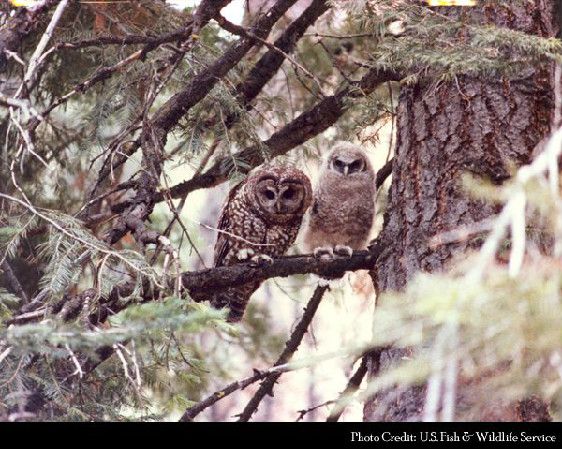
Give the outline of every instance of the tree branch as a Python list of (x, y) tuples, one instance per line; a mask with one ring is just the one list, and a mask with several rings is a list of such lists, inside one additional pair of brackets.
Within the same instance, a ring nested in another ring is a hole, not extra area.
[(220, 400), (236, 391), (245, 389), (248, 386), (271, 375), (284, 373), (295, 369), (291, 364), (282, 364), (263, 371), (254, 370), (255, 374), (244, 379), (233, 382), (220, 390), (215, 392), (195, 405), (186, 409), (186, 410), (179, 420), (181, 422), (189, 422), (204, 410), (213, 405)]
[(345, 389), (341, 394), (340, 397), (327, 419), (327, 422), (337, 422), (345, 409), (345, 406), (340, 405), (340, 401), (348, 397), (352, 394), (357, 391), (360, 386), (363, 379), (367, 373), (368, 369), (368, 360), (367, 356), (363, 356), (360, 365), (357, 369), (355, 373), (351, 376)]
[[(246, 172), (264, 162), (264, 154), (271, 158), (282, 155), (332, 126), (343, 114), (349, 107), (348, 100), (373, 92), (383, 82), (400, 80), (400, 76), (393, 71), (383, 71), (372, 68), (357, 84), (345, 87), (334, 95), (326, 97), (315, 106), (300, 115), (259, 145), (254, 145), (245, 149), (234, 156), (239, 163), (238, 168)], [(215, 162), (207, 171), (173, 187), (168, 191), (158, 193), (155, 198), (156, 202), (163, 201), (168, 194), (173, 198), (179, 198), (199, 189), (213, 187), (227, 180), (234, 167), (232, 157), (224, 157)], [(112, 211), (117, 213), (127, 206), (127, 201), (113, 206)]]
[(10, 19), (0, 29), (0, 73), (6, 70), (7, 63), (6, 52), (13, 52), (20, 48), (25, 38), (39, 27), (42, 23), (42, 17), (49, 12), (49, 10), (58, 4), (60, 0), (42, 0), (35, 6), (31, 8), (18, 8)]
[[(164, 133), (169, 132), (190, 109), (208, 94), (218, 81), (228, 73), (246, 54), (258, 41), (250, 36), (246, 36), (231, 47), (207, 69), (196, 75), (186, 88), (173, 96), (154, 114), (152, 121), (153, 125)], [(265, 15), (260, 16), (251, 30), (251, 34), (261, 39), (267, 38), (273, 26), (297, 0), (278, 0)]]
[[(287, 256), (276, 259), (270, 264), (260, 265), (250, 262), (239, 263), (234, 265), (218, 267), (194, 272), (186, 272), (181, 275), (182, 288), (186, 290), (198, 302), (204, 301), (214, 293), (232, 287), (240, 286), (249, 282), (264, 281), (270, 278), (302, 274), (314, 274), (331, 279), (339, 278), (349, 271), (368, 270), (373, 268), (384, 247), (376, 242), (368, 251), (355, 251), (350, 258), (335, 258), (329, 261), (320, 260), (312, 255)], [(128, 302), (123, 300), (136, 291), (136, 283), (124, 283), (116, 287), (105, 297), (99, 298), (100, 309), (90, 317), (90, 322), (95, 325), (106, 320), (110, 313), (116, 313), (124, 309), (132, 303), (145, 302), (157, 299), (164, 292), (150, 284), (149, 280), (144, 280), (140, 294), (140, 300)], [(59, 318), (66, 320), (76, 317), (84, 300), (90, 299), (97, 296), (98, 292), (94, 289), (88, 289), (73, 297), (64, 297), (63, 304), (70, 303), (75, 304), (66, 310), (64, 316), (59, 314)], [(19, 324), (35, 320), (36, 316), (19, 315), (11, 319), (8, 324)], [(173, 292), (173, 285), (169, 285), (169, 290)], [(77, 302), (72, 300), (78, 298)], [(55, 307), (54, 312), (58, 313)]]
[[(238, 36), (257, 40), (264, 45), (271, 51), (275, 52), (280, 56), (279, 61), (271, 61), (274, 65), (268, 68), (269, 77), (263, 79), (265, 84), (279, 68), (284, 60), (288, 60), (291, 64), (302, 72), (316, 83), (320, 91), (322, 90), (321, 85), (317, 78), (307, 69), (291, 57), (287, 52), (266, 40), (259, 37), (246, 30), (245, 28), (229, 21), (218, 13), (215, 19), (222, 28), (230, 33)], [(249, 109), (248, 99), (247, 101), (243, 91), (241, 100), (242, 105)], [(226, 121), (227, 126), (234, 117), (229, 117)], [(260, 88), (255, 94), (257, 95), (263, 86), (256, 86)], [(290, 47), (293, 48), (296, 42)], [(319, 3), (325, 3), (325, 0)], [(245, 84), (241, 84), (242, 88)]]
[(382, 249), (377, 247), (370, 251), (355, 251), (350, 258), (336, 258), (330, 261), (323, 261), (311, 255), (287, 256), (273, 260), (272, 264), (257, 266), (253, 263), (241, 263), (233, 265), (213, 268), (196, 272), (187, 272), (182, 275), (182, 286), (192, 294), (199, 293), (210, 294), (230, 287), (239, 286), (252, 281), (261, 281), (274, 277), (285, 277), (298, 274), (315, 274), (327, 278), (339, 278), (348, 271), (354, 271), (364, 269), (372, 269)]
[[(197, 74), (184, 90), (174, 95), (162, 106), (155, 112), (152, 118), (144, 123), (141, 139), (141, 145), (143, 156), (142, 164), (145, 169), (141, 175), (134, 199), (118, 212), (121, 216), (114, 227), (109, 232), (107, 240), (110, 244), (114, 244), (130, 231), (140, 244), (138, 237), (144, 233), (144, 221), (149, 217), (153, 210), (155, 202), (155, 194), (159, 181), (163, 159), (163, 150), (166, 143), (168, 133), (190, 109), (207, 95), (219, 80), (227, 74), (246, 54), (256, 43), (256, 39), (249, 37), (244, 37), (232, 46), (208, 68)], [(262, 39), (268, 36), (273, 26), (297, 0), (278, 0), (267, 13), (259, 17), (252, 29), (252, 34)]]
[(4, 260), (0, 266), (2, 270), (5, 274), (7, 281), (14, 293), (23, 300), (24, 304), (28, 303), (29, 299), (22, 286), (12, 269), (7, 260)]
[[(260, 59), (250, 71), (245, 80), (236, 86), (237, 95), (245, 107), (249, 108), (250, 103), (254, 100), (265, 85), (273, 76), (281, 66), (285, 58), (283, 54), (276, 50), (270, 48)], [(280, 37), (273, 43), (273, 47), (286, 53), (291, 53), (294, 49), (298, 41), (304, 34), (307, 28), (317, 21), (319, 17), (330, 8), (326, 0), (313, 0), (312, 2), (295, 21), (291, 23)]]
[[(286, 343), (285, 348), (276, 362), (274, 366), (278, 366), (288, 363), (300, 345), (305, 334), (316, 312), (325, 292), (330, 287), (326, 286), (318, 286), (315, 291), (304, 310), (304, 314), (292, 333), (289, 339)], [(256, 411), (266, 394), (273, 396), (273, 386), (282, 373), (280, 372), (275, 372), (268, 375), (262, 382), (258, 390), (245, 407), (239, 418), (239, 422), (248, 422), (255, 411)]]

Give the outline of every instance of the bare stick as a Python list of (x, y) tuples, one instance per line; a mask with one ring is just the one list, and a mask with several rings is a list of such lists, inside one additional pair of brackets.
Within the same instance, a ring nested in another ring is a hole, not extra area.
[[(274, 366), (282, 365), (287, 363), (298, 349), (306, 332), (315, 315), (319, 305), (328, 286), (323, 285), (317, 287), (312, 297), (305, 308), (301, 320), (297, 325), (286, 343), (285, 348), (276, 362)], [(249, 421), (254, 412), (258, 409), (259, 405), (266, 394), (272, 395), (273, 387), (275, 383), (282, 373), (272, 373), (263, 380), (258, 390), (245, 407), (239, 418), (240, 423)]]
[(42, 36), (35, 50), (30, 59), (27, 70), (24, 77), (24, 84), (29, 83), (32, 79), (39, 66), (40, 59), (48, 43), (51, 38), (55, 28), (68, 4), (68, 0), (61, 0), (57, 6), (49, 24), (46, 30)]

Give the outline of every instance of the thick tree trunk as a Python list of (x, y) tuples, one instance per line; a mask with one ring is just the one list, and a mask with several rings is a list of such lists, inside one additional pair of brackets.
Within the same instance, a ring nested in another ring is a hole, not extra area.
[[(554, 106), (553, 83), (553, 67), (531, 67), (512, 79), (480, 79), (460, 77), (457, 82), (438, 85), (427, 84), (404, 88), (399, 100), (397, 138), (389, 202), (380, 239), (387, 246), (371, 274), (378, 293), (390, 290), (401, 290), (417, 271), (435, 272), (443, 269), (451, 258), (470, 249), (471, 242), (460, 242), (433, 248), (429, 246), (429, 239), (439, 233), (478, 222), (498, 212), (494, 206), (470, 198), (461, 186), (460, 178), (466, 170), (500, 184), (508, 177), (510, 164), (517, 166), (528, 163), (534, 148), (549, 132)], [(537, 0), (533, 2), (499, 2), (493, 6), (473, 8), (444, 8), (441, 12), (450, 16), (465, 14), (467, 22), (490, 23), (542, 36), (555, 36), (557, 28), (553, 0)], [(364, 417), (366, 421), (394, 421), (419, 420), (424, 407), (425, 387), (404, 390), (394, 389), (377, 394), (365, 404)], [(512, 420), (537, 418), (524, 413), (525, 407), (503, 411), (484, 412), (479, 416), (468, 417), (477, 420)], [(386, 368), (401, 357), (406, 349), (391, 348), (381, 352), (379, 358), (371, 363), (371, 376)]]

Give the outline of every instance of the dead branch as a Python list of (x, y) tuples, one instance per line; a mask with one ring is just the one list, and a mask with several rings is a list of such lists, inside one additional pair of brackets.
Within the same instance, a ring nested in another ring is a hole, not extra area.
[(204, 410), (236, 391), (245, 389), (248, 386), (273, 374), (279, 374), (296, 369), (289, 364), (285, 364), (283, 365), (279, 365), (263, 371), (255, 370), (253, 375), (243, 379), (231, 383), (220, 390), (215, 392), (203, 400), (193, 406), (186, 409), (186, 410), (179, 420), (181, 422), (190, 422), (199, 414)]
[[(327, 286), (318, 286), (315, 291), (304, 310), (304, 314), (287, 341), (284, 349), (274, 366), (278, 366), (288, 363), (300, 345), (305, 334), (316, 312), (324, 294), (329, 287)], [(268, 394), (273, 396), (273, 388), (276, 381), (278, 380), (282, 373), (275, 372), (268, 375), (262, 382), (258, 390), (248, 403), (242, 412), (239, 416), (239, 422), (247, 422), (258, 408), (263, 398)]]

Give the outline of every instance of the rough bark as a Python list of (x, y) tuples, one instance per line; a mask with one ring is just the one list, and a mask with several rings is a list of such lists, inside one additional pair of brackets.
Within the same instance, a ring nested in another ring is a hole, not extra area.
[[(413, 275), (420, 271), (431, 272), (444, 270), (451, 258), (468, 250), (474, 243), (460, 242), (433, 248), (428, 245), (431, 236), (462, 226), (469, 226), (498, 212), (494, 206), (471, 198), (461, 186), (461, 176), (467, 171), (500, 184), (508, 178), (510, 164), (518, 166), (529, 162), (533, 149), (549, 131), (553, 109), (552, 68), (546, 65), (542, 67), (530, 67), (514, 79), (483, 79), (460, 77), (458, 82), (436, 86), (429, 83), (403, 88), (399, 99), (397, 137), (389, 202), (380, 239), (385, 248), (371, 274), (378, 294), (390, 290), (402, 290)], [(465, 14), (464, 20), (498, 25), (541, 36), (554, 36), (557, 30), (553, 0), (532, 2), (499, 2), (493, 5), (474, 8), (443, 8), (440, 12), (449, 16)], [(419, 420), (423, 409), (425, 387), (407, 389), (392, 389), (375, 395), (365, 405), (363, 418), (367, 421), (400, 421)], [(403, 356), (409, 349), (391, 348), (383, 351), (373, 365), (383, 370)], [(519, 420), (529, 419), (527, 415), (515, 412), (495, 413), (492, 419)], [(486, 413), (471, 419), (486, 419)]]

